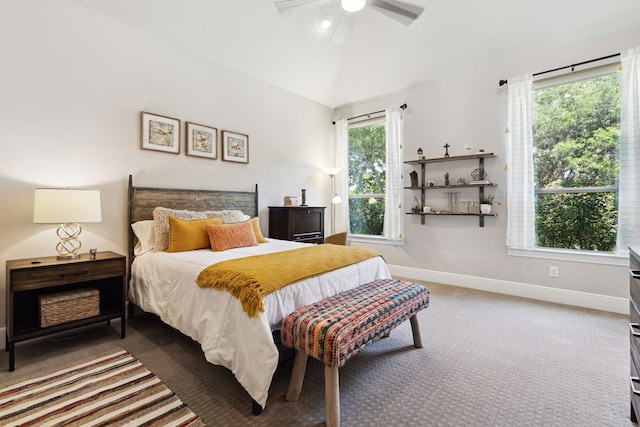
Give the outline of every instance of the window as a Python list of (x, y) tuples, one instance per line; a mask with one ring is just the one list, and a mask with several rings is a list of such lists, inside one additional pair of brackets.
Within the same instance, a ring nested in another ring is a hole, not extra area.
[(615, 67), (589, 71), (589, 76), (572, 76), (561, 81), (547, 80), (534, 83), (532, 120), (533, 124), (533, 179), (535, 203), (535, 238), (537, 247), (612, 252), (616, 252), (616, 234), (618, 222), (618, 206), (619, 143), (621, 98), (620, 74), (616, 72)]
[(351, 233), (359, 235), (379, 236), (383, 235), (385, 211), (386, 171), (386, 135), (385, 116), (378, 118), (348, 125), (348, 180), (349, 224)]
[(605, 66), (534, 82), (531, 75), (509, 77), (507, 96), (507, 125), (506, 130), (508, 215), (507, 220), (507, 247), (510, 255), (626, 266), (628, 262), (628, 247), (640, 244), (640, 69), (640, 47), (620, 53), (620, 66), (614, 63), (608, 71)]

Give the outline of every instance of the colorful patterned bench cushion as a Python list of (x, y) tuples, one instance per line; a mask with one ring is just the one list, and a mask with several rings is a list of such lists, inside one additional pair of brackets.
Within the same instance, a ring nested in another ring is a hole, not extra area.
[(430, 292), (424, 285), (389, 279), (381, 279), (325, 299), (297, 310), (284, 319), (281, 332), (283, 345), (303, 352), (323, 362), (330, 367), (341, 367), (353, 355), (369, 344), (379, 339), (401, 323), (428, 306)]

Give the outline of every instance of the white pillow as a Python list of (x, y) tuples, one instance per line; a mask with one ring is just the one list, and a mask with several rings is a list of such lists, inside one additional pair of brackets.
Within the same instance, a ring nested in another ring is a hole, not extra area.
[(243, 222), (244, 215), (241, 211), (237, 210), (205, 211), (200, 211), (178, 210), (161, 207), (156, 207), (153, 212), (154, 222), (154, 251), (165, 251), (168, 249), (169, 237), (169, 223), (168, 216), (170, 215), (176, 218), (186, 220), (212, 218), (221, 218), (222, 223), (226, 223)]
[(155, 236), (154, 227), (154, 220), (142, 220), (144, 221), (139, 221), (132, 224), (131, 225), (133, 231), (138, 240), (134, 248), (134, 255), (138, 256), (139, 255), (152, 251), (154, 247)]

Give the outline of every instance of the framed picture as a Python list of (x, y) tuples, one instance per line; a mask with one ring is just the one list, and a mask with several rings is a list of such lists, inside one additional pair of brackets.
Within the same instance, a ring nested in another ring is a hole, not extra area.
[(217, 159), (217, 129), (212, 127), (186, 122), (186, 155), (195, 156), (213, 159)]
[(222, 130), (222, 160), (241, 163), (248, 163), (249, 159), (249, 139), (248, 135)]
[(141, 149), (160, 151), (176, 154), (180, 154), (180, 120), (145, 112), (141, 112)]

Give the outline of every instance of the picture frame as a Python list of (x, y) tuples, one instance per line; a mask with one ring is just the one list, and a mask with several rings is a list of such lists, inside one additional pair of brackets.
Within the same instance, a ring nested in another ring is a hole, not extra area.
[(217, 159), (217, 128), (209, 126), (197, 124), (192, 122), (185, 122), (186, 134), (186, 155), (206, 158), (214, 160)]
[(141, 149), (165, 152), (175, 154), (180, 154), (180, 120), (173, 118), (146, 112), (141, 112)]
[(221, 149), (222, 153), (222, 160), (225, 161), (241, 163), (249, 163), (249, 137), (248, 135), (230, 131), (222, 130), (222, 145)]

